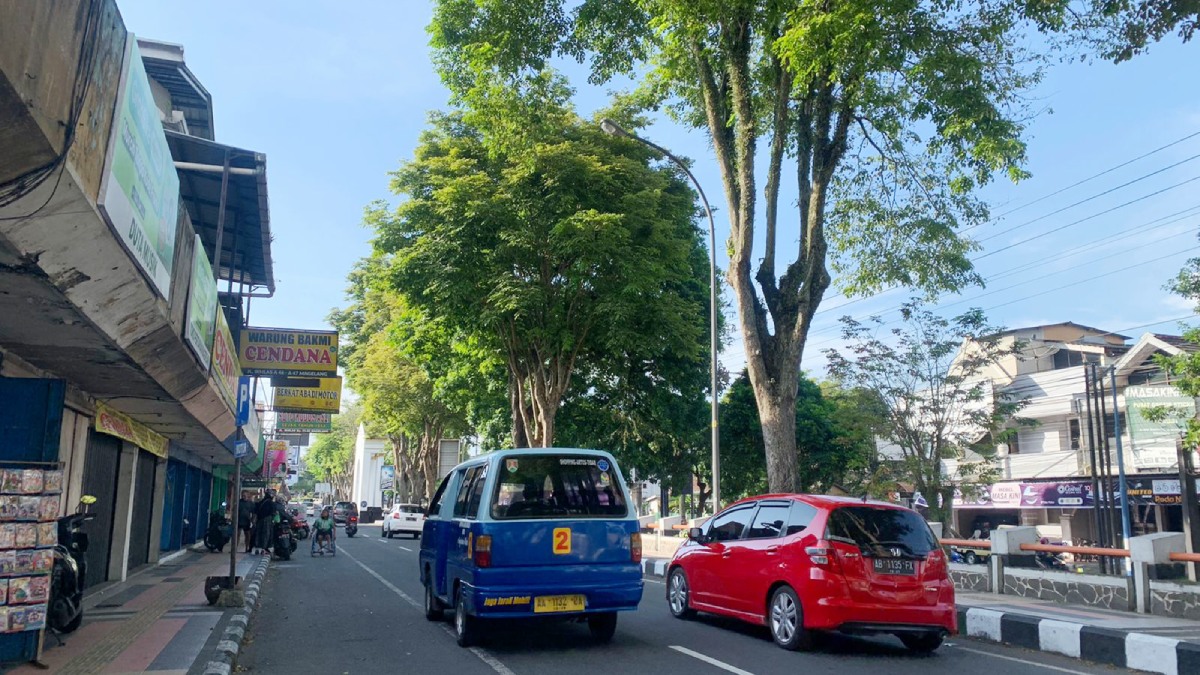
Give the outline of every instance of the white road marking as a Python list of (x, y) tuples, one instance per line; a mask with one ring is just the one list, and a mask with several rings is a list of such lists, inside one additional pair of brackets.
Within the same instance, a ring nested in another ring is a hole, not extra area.
[(404, 546), (397, 546), (401, 549), (410, 552), (412, 552), (412, 549), (409, 548)]
[(754, 675), (748, 671), (740, 669), (708, 656), (681, 646), (671, 645), (669, 648), (707, 663), (721, 669), (736, 675)]
[(664, 585), (665, 582), (647, 578), (643, 578), (643, 581), (656, 584), (663, 585)]
[[(423, 603), (419, 603), (410, 596), (369, 567), (343, 550), (338, 551), (379, 581), (386, 587), (414, 607), (424, 611)], [(482, 661), (501, 675), (516, 675), (496, 658), (484, 650), (477, 647), (472, 647), (468, 649)], [(453, 631), (443, 624), (442, 628), (452, 636), (454, 635)]]
[(1090, 675), (1085, 671), (1081, 671), (1040, 663), (1033, 661), (970, 648), (961, 646), (955, 646), (952, 648), (971, 653), (1024, 664), (1055, 671), (1075, 675)]

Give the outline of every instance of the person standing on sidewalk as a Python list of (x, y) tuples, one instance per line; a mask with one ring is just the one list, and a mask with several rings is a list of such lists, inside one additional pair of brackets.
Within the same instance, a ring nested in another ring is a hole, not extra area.
[(273, 535), (274, 531), (273, 522), (276, 510), (271, 489), (267, 490), (262, 498), (255, 507), (256, 520), (255, 537), (255, 548), (264, 553), (269, 554), (273, 544)]
[(255, 503), (251, 501), (249, 492), (243, 491), (239, 500), (238, 509), (238, 528), (241, 535), (245, 553), (249, 554), (253, 549), (252, 530), (255, 513)]

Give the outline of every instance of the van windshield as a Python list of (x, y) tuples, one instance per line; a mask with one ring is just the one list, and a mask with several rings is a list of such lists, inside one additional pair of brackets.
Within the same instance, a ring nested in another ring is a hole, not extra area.
[(580, 455), (525, 455), (504, 457), (500, 461), (500, 469), (491, 502), (491, 516), (495, 519), (523, 519), (577, 517), (603, 517), (624, 516), (628, 513), (622, 489), (618, 486), (616, 469), (606, 458)]
[[(900, 509), (863, 507), (843, 507), (835, 510), (830, 515), (827, 528), (827, 539), (855, 544), (867, 555), (886, 557), (926, 556), (938, 545), (925, 521), (915, 512)], [(895, 555), (894, 550), (901, 554)]]

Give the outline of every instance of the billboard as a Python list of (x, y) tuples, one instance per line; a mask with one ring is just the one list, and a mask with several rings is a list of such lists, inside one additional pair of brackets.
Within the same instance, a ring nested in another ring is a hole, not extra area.
[(300, 413), (278, 412), (276, 416), (276, 430), (280, 432), (307, 433), (330, 433), (332, 426), (332, 413)]
[(1186, 396), (1175, 387), (1166, 385), (1130, 386), (1124, 390), (1133, 463), (1136, 468), (1167, 468), (1177, 466), (1178, 460), (1177, 443), (1186, 429), (1187, 423), (1195, 414), (1194, 399)]
[(178, 222), (179, 179), (163, 130), (159, 113), (134, 34), (126, 36), (125, 64), (98, 202), (99, 208), (134, 260), (162, 296), (169, 297)]
[(274, 387), (274, 409), (278, 412), (324, 412), (335, 413), (339, 411), (342, 385), (342, 377), (320, 378), (317, 387)]
[(286, 470), (287, 464), (287, 456), (289, 449), (289, 445), (286, 441), (274, 440), (268, 440), (266, 443), (266, 465), (267, 473), (264, 475), (269, 478), (280, 476)]
[(95, 427), (96, 431), (124, 439), (161, 458), (168, 458), (168, 439), (150, 429), (137, 421), (97, 400), (96, 406)]
[(391, 465), (386, 465), (381, 468), (380, 490), (390, 490), (394, 488), (395, 474), (395, 467)]
[(242, 375), (241, 369), (237, 359), (232, 336), (223, 310), (218, 308), (216, 315), (216, 323), (212, 354), (212, 360), (211, 371), (217, 383), (220, 393), (231, 411), (237, 408), (237, 396), (239, 380)]
[(239, 359), (243, 369), (249, 375), (264, 377), (279, 376), (302, 377), (335, 377), (337, 369), (338, 333), (334, 331), (316, 331), (270, 328), (247, 327), (240, 333)]
[(195, 236), (192, 270), (186, 309), (184, 338), (206, 370), (210, 367), (212, 346), (215, 332), (218, 290), (211, 266), (199, 235)]

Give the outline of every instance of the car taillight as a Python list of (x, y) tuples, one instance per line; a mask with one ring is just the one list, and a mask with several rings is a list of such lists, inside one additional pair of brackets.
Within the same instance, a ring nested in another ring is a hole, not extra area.
[(481, 535), (475, 539), (474, 546), (474, 553), (473, 557), (475, 565), (479, 567), (490, 567), (491, 559), (491, 549), (492, 539), (490, 535)]
[(805, 547), (805, 552), (810, 558), (810, 560), (813, 564), (825, 567), (830, 566), (830, 559), (834, 552), (832, 548), (824, 546)]
[(632, 562), (636, 563), (640, 563), (642, 559), (642, 542), (640, 533), (632, 533), (630, 542), (631, 546), (631, 554)]

